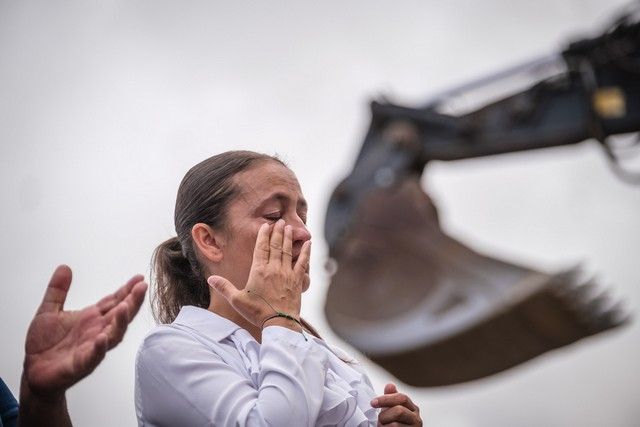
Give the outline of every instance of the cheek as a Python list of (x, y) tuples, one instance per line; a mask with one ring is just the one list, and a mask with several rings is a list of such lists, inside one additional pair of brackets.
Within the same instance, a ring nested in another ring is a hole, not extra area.
[(262, 224), (263, 223), (259, 223), (251, 226), (250, 231), (246, 235), (245, 240), (246, 238), (245, 244), (246, 246), (245, 251), (250, 258), (253, 258), (254, 251), (259, 230)]

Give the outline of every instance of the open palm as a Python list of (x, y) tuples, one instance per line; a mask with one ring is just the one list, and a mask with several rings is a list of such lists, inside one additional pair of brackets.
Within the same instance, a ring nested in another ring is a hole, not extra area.
[(64, 304), (71, 282), (72, 276), (71, 269), (63, 264), (55, 270), (46, 291), (42, 302), (28, 329), (25, 346), (24, 376), (31, 391), (37, 395), (54, 397), (63, 393), (67, 389), (93, 371), (105, 356), (106, 352), (121, 341), (128, 325), (138, 311), (143, 301), (147, 286), (140, 275), (135, 276), (114, 293), (105, 297), (97, 303), (78, 311), (64, 311)]

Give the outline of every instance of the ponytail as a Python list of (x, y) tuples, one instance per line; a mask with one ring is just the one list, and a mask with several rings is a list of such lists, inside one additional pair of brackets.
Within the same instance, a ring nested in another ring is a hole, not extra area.
[(209, 288), (199, 269), (195, 259), (190, 261), (183, 251), (181, 243), (176, 236), (158, 245), (153, 254), (151, 264), (152, 286), (155, 286), (151, 303), (154, 319), (160, 323), (171, 323), (176, 317), (183, 305), (191, 305), (203, 308), (208, 308), (210, 301)]

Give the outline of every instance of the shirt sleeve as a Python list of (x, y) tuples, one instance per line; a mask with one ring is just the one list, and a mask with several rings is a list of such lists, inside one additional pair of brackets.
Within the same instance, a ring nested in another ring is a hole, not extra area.
[(18, 403), (9, 389), (0, 377), (0, 427), (15, 427), (16, 425), (18, 413)]
[(140, 425), (152, 426), (200, 426), (204, 425), (237, 426), (277, 426), (290, 425), (293, 419), (298, 426), (314, 426), (322, 403), (327, 360), (326, 354), (304, 338), (300, 333), (276, 326), (270, 326), (264, 329), (260, 349), (260, 370), (257, 385), (235, 367), (226, 362), (222, 356), (184, 331), (174, 330), (149, 336), (139, 351), (136, 366), (136, 408)]

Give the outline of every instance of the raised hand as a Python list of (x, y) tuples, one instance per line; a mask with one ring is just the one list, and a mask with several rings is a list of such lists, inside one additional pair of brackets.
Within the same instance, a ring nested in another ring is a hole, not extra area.
[(420, 415), (419, 409), (406, 394), (399, 393), (395, 384), (390, 383), (385, 386), (384, 395), (374, 398), (371, 403), (374, 408), (383, 408), (378, 417), (378, 426), (393, 426), (398, 425), (419, 426), (423, 425)]
[(259, 229), (254, 250), (252, 264), (248, 279), (244, 289), (240, 290), (225, 278), (220, 276), (210, 276), (208, 282), (211, 287), (225, 298), (237, 312), (255, 326), (261, 327), (265, 320), (279, 311), (299, 319), (302, 289), (305, 283), (310, 255), (310, 241), (305, 242), (295, 263), (292, 258), (292, 229), (290, 225), (285, 226), (285, 220), (278, 220), (270, 233), (270, 225), (266, 222)]
[(113, 294), (107, 296), (95, 304), (78, 311), (64, 311), (64, 305), (72, 278), (71, 268), (62, 264), (54, 272), (47, 288), (42, 302), (28, 329), (25, 346), (25, 357), (22, 387), (27, 387), (30, 395), (43, 399), (54, 400), (64, 395), (65, 390), (92, 372), (105, 356), (106, 352), (117, 345), (122, 339), (127, 327), (138, 311), (143, 301), (147, 286), (140, 275), (135, 276)]

